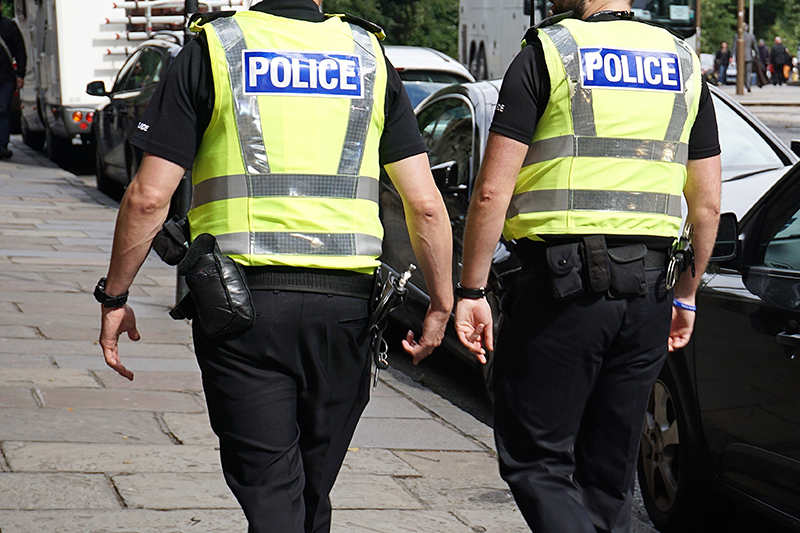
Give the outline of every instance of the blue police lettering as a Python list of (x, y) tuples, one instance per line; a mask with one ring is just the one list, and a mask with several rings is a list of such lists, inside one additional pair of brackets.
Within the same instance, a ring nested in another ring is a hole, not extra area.
[(356, 98), (363, 98), (363, 82), (361, 74), (360, 58), (354, 55), (334, 53), (279, 51), (245, 50), (243, 54), (243, 71), (244, 92), (249, 95), (268, 94), (276, 94), (300, 96), (326, 96)]
[(641, 50), (631, 50), (604, 48), (580, 48), (580, 52), (583, 86), (591, 87), (652, 90), (678, 92), (683, 90), (678, 54), (672, 52)]

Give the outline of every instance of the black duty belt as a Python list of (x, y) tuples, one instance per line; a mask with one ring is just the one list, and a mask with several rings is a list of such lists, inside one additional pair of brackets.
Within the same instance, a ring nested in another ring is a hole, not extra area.
[[(548, 269), (546, 258), (546, 249), (551, 245), (546, 243), (534, 243), (536, 244), (527, 246), (524, 254), (522, 258), (522, 270), (525, 271)], [(666, 269), (668, 257), (668, 253), (665, 251), (649, 249), (644, 258), (646, 271)], [(617, 246), (609, 246), (609, 249), (613, 249)]]
[(375, 283), (374, 276), (365, 274), (339, 270), (309, 269), (286, 267), (244, 267), (250, 290), (282, 290), (340, 295), (367, 299), (371, 297)]

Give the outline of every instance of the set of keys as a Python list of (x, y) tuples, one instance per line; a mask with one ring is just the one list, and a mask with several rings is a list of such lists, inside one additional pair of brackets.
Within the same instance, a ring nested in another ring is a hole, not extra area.
[(671, 290), (678, 281), (681, 275), (687, 268), (691, 268), (692, 277), (696, 276), (695, 267), (695, 260), (694, 251), (691, 242), (693, 231), (693, 225), (687, 222), (680, 237), (671, 250), (666, 275), (666, 286), (667, 290)]

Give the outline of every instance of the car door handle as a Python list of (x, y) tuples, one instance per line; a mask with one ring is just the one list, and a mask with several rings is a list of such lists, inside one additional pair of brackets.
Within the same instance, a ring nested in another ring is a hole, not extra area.
[(778, 343), (784, 345), (794, 347), (800, 347), (800, 334), (790, 334), (785, 332), (777, 333), (776, 339)]

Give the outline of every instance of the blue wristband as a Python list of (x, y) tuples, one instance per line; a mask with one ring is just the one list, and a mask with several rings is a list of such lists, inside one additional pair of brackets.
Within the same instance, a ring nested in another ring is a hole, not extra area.
[(673, 306), (682, 309), (693, 312), (697, 312), (697, 307), (693, 305), (687, 304), (686, 304), (675, 299), (673, 299)]

